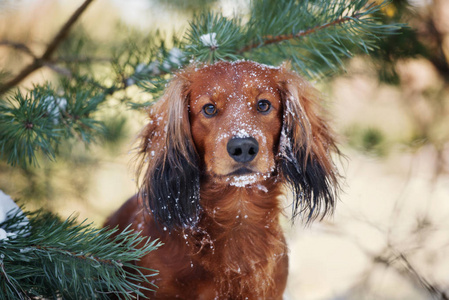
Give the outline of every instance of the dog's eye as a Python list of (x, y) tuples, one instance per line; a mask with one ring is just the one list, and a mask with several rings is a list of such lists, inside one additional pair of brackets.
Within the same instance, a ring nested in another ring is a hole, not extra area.
[(217, 109), (215, 105), (211, 104), (207, 104), (203, 106), (202, 110), (206, 117), (211, 117), (217, 114)]
[(270, 110), (271, 106), (271, 105), (270, 101), (263, 99), (261, 100), (259, 100), (257, 104), (257, 109), (259, 112), (266, 113)]

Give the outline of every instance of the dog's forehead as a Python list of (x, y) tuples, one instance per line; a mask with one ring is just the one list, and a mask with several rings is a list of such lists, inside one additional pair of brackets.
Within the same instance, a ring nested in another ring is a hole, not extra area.
[(212, 96), (219, 94), (226, 94), (230, 96), (240, 93), (246, 94), (257, 91), (260, 92), (268, 92), (275, 93), (276, 91), (279, 68), (272, 67), (252, 62), (238, 62), (234, 63), (226, 62), (222, 62), (213, 65), (209, 65), (199, 69), (194, 72), (191, 77), (191, 93), (194, 99), (206, 95)]

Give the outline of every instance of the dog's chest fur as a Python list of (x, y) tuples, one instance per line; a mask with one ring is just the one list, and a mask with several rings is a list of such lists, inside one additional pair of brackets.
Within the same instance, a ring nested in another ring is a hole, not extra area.
[[(287, 248), (282, 231), (278, 222), (279, 208), (275, 205), (271, 207), (261, 199), (260, 195), (251, 198), (251, 193), (267, 193), (263, 190), (252, 191), (248, 194), (249, 190), (241, 189), (237, 192), (232, 190), (220, 191), (221, 197), (217, 198), (213, 189), (204, 189), (210, 192), (202, 197), (204, 210), (197, 228), (186, 228), (169, 232), (155, 230), (155, 226), (149, 226), (152, 230), (142, 233), (151, 236), (158, 236), (165, 245), (158, 251), (159, 255), (153, 257), (151, 252), (145, 259), (154, 267), (163, 266), (164, 272), (157, 276), (154, 283), (160, 287), (155, 296), (171, 294), (173, 298), (188, 299), (282, 299), (282, 292), (286, 283), (288, 264)], [(276, 189), (264, 196), (273, 198)], [(251, 199), (258, 199), (260, 203), (251, 203)], [(259, 220), (254, 223), (254, 217)], [(138, 220), (144, 216), (137, 216)], [(231, 217), (228, 212), (233, 212)]]

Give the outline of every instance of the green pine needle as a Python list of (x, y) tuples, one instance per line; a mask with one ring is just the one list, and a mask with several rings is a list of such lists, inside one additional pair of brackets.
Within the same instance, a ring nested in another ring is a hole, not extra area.
[(238, 54), (236, 50), (244, 39), (243, 29), (240, 18), (236, 17), (231, 20), (219, 14), (209, 13), (198, 14), (190, 24), (189, 30), (186, 34), (186, 54), (200, 61), (207, 63), (211, 63), (222, 60), (235, 60), (243, 58), (242, 54)]
[[(14, 96), (9, 98), (5, 101), (0, 102), (0, 154), (1, 158), (6, 158), (7, 162), (12, 165), (36, 164), (36, 152), (41, 151), (50, 158), (54, 158), (55, 154), (52, 144), (60, 137), (61, 133), (60, 129), (54, 129), (53, 123), (49, 113), (50, 105), (45, 99), (35, 101), (36, 93), (32, 92), (26, 96), (19, 92)], [(54, 97), (50, 95), (46, 97)]]

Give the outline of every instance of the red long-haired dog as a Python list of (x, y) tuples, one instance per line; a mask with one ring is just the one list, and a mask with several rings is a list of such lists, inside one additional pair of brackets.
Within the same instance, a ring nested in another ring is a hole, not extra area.
[(144, 235), (160, 239), (164, 244), (160, 249), (149, 254), (136, 264), (159, 270), (154, 282), (158, 287), (157, 291), (145, 294), (154, 299), (281, 299), (286, 285), (288, 270), (287, 246), (278, 220), (282, 210), (279, 197), (288, 185), (293, 192), (293, 217), (302, 212), (309, 219), (324, 215), (333, 208), (338, 176), (330, 154), (338, 151), (331, 133), (319, 112), (317, 93), (304, 79), (282, 67), (274, 68), (248, 61), (233, 62), (221, 62), (211, 65), (189, 67), (177, 74), (168, 86), (164, 95), (150, 110), (150, 122), (142, 132), (140, 150), (142, 161), (140, 170), (145, 174), (140, 191), (105, 222), (107, 226), (124, 228), (130, 224)]

